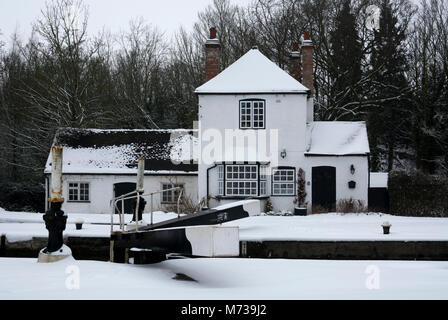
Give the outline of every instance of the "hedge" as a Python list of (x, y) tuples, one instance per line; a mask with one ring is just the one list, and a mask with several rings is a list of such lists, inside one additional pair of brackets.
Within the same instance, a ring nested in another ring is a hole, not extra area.
[(389, 173), (388, 186), (390, 205), (390, 210), (391, 214), (405, 216), (448, 217), (448, 179), (444, 177), (428, 175), (417, 171), (412, 172), (394, 171)]
[(0, 207), (1, 207), (8, 211), (44, 212), (45, 208), (45, 188), (43, 184), (14, 183), (9, 182), (7, 183), (0, 183)]

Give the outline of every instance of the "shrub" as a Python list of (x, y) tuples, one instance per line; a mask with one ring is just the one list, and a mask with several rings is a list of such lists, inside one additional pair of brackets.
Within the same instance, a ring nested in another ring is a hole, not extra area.
[(290, 211), (284, 210), (280, 212), (268, 211), (270, 212), (265, 212), (264, 215), (267, 216), (293, 216), (293, 215)]
[(178, 210), (177, 204), (173, 204), (165, 206), (165, 210), (172, 212), (182, 213), (189, 214), (194, 213), (199, 211), (201, 207), (201, 203), (196, 203), (189, 195), (183, 194), (182, 196), (179, 204), (179, 208), (180, 212), (177, 212)]
[(0, 206), (6, 210), (11, 211), (43, 212), (45, 211), (45, 188), (43, 184), (15, 183), (2, 183), (0, 186)]
[(389, 174), (388, 187), (390, 203), (390, 213), (405, 216), (421, 216), (448, 217), (448, 179), (445, 177), (429, 175), (418, 171), (394, 171)]
[(346, 213), (355, 213), (366, 212), (368, 211), (363, 201), (361, 200), (355, 200), (352, 198), (348, 199), (344, 199), (338, 200), (337, 205), (337, 212)]
[(268, 198), (265, 203), (264, 213), (265, 211), (266, 213), (269, 212), (273, 211), (273, 206), (271, 201), (270, 198)]
[(297, 175), (297, 194), (295, 199), (294, 202), (297, 206), (301, 207), (306, 206), (305, 202), (307, 193), (306, 192), (306, 188), (305, 171), (301, 168), (299, 168)]

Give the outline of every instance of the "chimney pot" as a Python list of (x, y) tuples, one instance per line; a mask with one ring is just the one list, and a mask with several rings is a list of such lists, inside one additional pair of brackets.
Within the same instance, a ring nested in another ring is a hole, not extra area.
[(292, 45), (292, 51), (298, 51), (299, 47), (298, 43), (296, 42), (295, 41)]
[(205, 45), (205, 57), (206, 55), (205, 64), (205, 80), (208, 81), (216, 76), (220, 71), (220, 46), (218, 38), (217, 40), (216, 28), (211, 26), (210, 31), (210, 39), (207, 39)]
[(310, 34), (307, 30), (305, 33), (304, 31), (304, 40), (310, 40)]
[(309, 32), (304, 32), (304, 40), (302, 43), (302, 84), (310, 90), (311, 97), (314, 93), (314, 66), (313, 57), (314, 51), (312, 41), (311, 41)]
[(300, 81), (300, 55), (298, 51), (299, 50), (299, 46), (297, 42), (293, 42), (291, 49), (292, 49), (290, 53), (289, 60), (289, 74), (298, 81)]
[(215, 27), (211, 27), (210, 30), (210, 39), (215, 39), (216, 37), (216, 29)]

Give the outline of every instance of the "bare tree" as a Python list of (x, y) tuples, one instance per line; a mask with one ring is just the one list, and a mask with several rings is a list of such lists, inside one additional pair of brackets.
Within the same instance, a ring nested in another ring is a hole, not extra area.
[(118, 42), (120, 46), (115, 58), (115, 77), (117, 92), (117, 98), (118, 108), (117, 112), (127, 118), (131, 117), (128, 122), (139, 126), (154, 128), (159, 128), (153, 119), (154, 111), (157, 106), (157, 100), (159, 93), (157, 89), (158, 77), (164, 62), (167, 47), (163, 39), (163, 34), (140, 18), (130, 22), (130, 28), (129, 32), (120, 34)]

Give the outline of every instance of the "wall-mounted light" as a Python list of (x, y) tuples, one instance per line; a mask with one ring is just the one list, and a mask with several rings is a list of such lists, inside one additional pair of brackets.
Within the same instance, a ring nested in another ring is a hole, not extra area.
[(351, 174), (353, 175), (355, 172), (355, 168), (353, 164), (351, 164), (350, 169)]
[(283, 149), (280, 154), (280, 156), (284, 159), (285, 158), (287, 154), (285, 149)]

